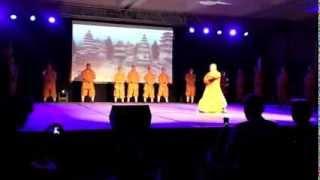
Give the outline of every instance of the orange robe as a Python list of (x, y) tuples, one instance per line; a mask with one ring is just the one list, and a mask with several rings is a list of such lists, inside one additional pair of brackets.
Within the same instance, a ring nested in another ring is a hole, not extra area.
[(277, 94), (278, 102), (282, 104), (287, 103), (289, 99), (288, 86), (289, 88), (288, 75), (287, 73), (284, 69), (279, 75), (277, 81)]
[(125, 89), (124, 85), (125, 81), (125, 76), (124, 72), (120, 71), (119, 71), (115, 74), (114, 79), (114, 96), (115, 98), (119, 98), (123, 99), (125, 96)]
[(166, 98), (169, 96), (169, 88), (168, 90), (169, 76), (165, 73), (161, 73), (159, 76), (159, 86), (158, 97), (161, 97), (162, 96)]
[(243, 70), (242, 69), (238, 69), (237, 73), (236, 86), (236, 96), (237, 100), (242, 102), (244, 100), (245, 96), (245, 82), (246, 84), (245, 79), (245, 74)]
[(127, 78), (128, 80), (128, 90), (127, 95), (129, 98), (133, 97), (137, 97), (139, 93), (139, 75), (137, 71), (135, 71), (131, 70), (128, 74)]
[(317, 100), (317, 83), (316, 85), (317, 80), (316, 76), (317, 74), (316, 70), (312, 69), (309, 69), (306, 74), (304, 80), (304, 95), (307, 100), (313, 105), (316, 104)]
[(151, 72), (147, 72), (147, 73), (144, 77), (145, 82), (144, 89), (144, 98), (149, 98), (147, 97), (154, 98), (154, 89), (155, 75)]
[(87, 96), (91, 97), (95, 96), (95, 91), (94, 80), (96, 77), (95, 72), (91, 69), (86, 69), (81, 72), (82, 80), (83, 80), (82, 85), (81, 92), (81, 96)]
[(190, 97), (194, 97), (196, 92), (196, 84), (195, 86), (196, 79), (196, 75), (194, 74), (187, 73), (185, 76), (186, 86), (186, 90), (185, 95), (189, 97), (190, 95)]
[(56, 90), (56, 72), (53, 70), (50, 71), (46, 70), (43, 73), (43, 97), (46, 98), (51, 97), (55, 99), (57, 97)]

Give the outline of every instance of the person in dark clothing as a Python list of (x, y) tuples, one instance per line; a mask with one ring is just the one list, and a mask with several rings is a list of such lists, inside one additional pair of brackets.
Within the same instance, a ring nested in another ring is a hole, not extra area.
[(312, 107), (309, 101), (305, 99), (297, 99), (292, 101), (292, 117), (296, 124), (294, 130), (293, 138), (290, 143), (290, 149), (291, 155), (292, 167), (293, 176), (296, 178), (309, 180), (310, 179), (316, 179), (317, 175), (317, 128), (312, 126), (310, 119), (312, 115)]
[[(27, 167), (27, 159), (25, 155), (25, 151), (23, 149), (21, 145), (21, 140), (19, 135), (19, 131), (24, 125), (28, 115), (32, 110), (32, 105), (31, 101), (27, 98), (23, 97), (12, 96), (8, 96), (2, 98), (0, 102), (0, 111), (2, 123), (3, 127), (1, 131), (1, 137), (3, 137), (2, 150), (3, 158), (2, 162), (4, 163), (9, 170), (4, 172), (18, 172), (13, 175), (25, 175)], [(10, 177), (13, 177), (12, 173)]]
[(273, 122), (264, 119), (262, 115), (264, 108), (263, 100), (259, 96), (250, 95), (246, 100), (244, 106), (244, 111), (247, 121), (242, 123), (235, 127), (228, 150), (231, 166), (234, 173), (233, 173), (236, 177), (231, 178), (250, 179), (275, 179), (279, 169), (278, 169), (277, 165), (279, 160), (277, 157), (278, 143), (278, 129), (277, 125)]

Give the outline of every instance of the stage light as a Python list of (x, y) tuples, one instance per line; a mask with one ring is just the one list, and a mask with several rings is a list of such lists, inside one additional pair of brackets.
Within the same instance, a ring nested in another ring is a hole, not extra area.
[(222, 35), (223, 31), (222, 33), (222, 30), (218, 30), (217, 33), (217, 35)]
[(11, 20), (16, 20), (17, 19), (17, 15), (13, 14), (11, 14), (10, 17)]
[(55, 17), (52, 17), (52, 16), (48, 18), (49, 23), (53, 23), (52, 24), (56, 22), (56, 21)]
[(189, 27), (189, 33), (194, 33), (195, 32), (195, 28), (193, 27)]
[(208, 27), (204, 27), (206, 28), (203, 28), (203, 33), (205, 34), (209, 34), (210, 33), (210, 29)]
[(245, 32), (244, 35), (244, 36), (248, 36), (249, 34), (249, 32)]
[(236, 29), (232, 29), (229, 31), (229, 35), (232, 36), (236, 36), (237, 32), (237, 30)]
[(36, 16), (35, 15), (31, 15), (30, 17), (30, 21), (35, 21), (36, 20)]

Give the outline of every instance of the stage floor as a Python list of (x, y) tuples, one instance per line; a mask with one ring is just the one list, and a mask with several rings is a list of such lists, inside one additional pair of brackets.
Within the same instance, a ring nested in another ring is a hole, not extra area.
[[(34, 110), (29, 116), (23, 131), (30, 132), (42, 132), (48, 129), (49, 126), (55, 123), (62, 125), (65, 131), (105, 130), (110, 129), (109, 119), (109, 115), (111, 108), (114, 103), (101, 103), (98, 102), (94, 103), (38, 103), (34, 105)], [(227, 117), (230, 118), (230, 127), (246, 120), (243, 112), (243, 106), (239, 104), (228, 104), (227, 113), (209, 114), (204, 114), (197, 111), (197, 104), (169, 103), (152, 103), (149, 104), (152, 115), (152, 128), (200, 128), (223, 127), (223, 117)], [(263, 115), (266, 119), (271, 120), (282, 126), (289, 126), (294, 125), (290, 115), (290, 109), (288, 106), (266, 105), (265, 112)], [(316, 124), (317, 120), (316, 114), (315, 112), (312, 118), (312, 122)], [(145, 103), (131, 104), (124, 103), (116, 105), (140, 105)]]

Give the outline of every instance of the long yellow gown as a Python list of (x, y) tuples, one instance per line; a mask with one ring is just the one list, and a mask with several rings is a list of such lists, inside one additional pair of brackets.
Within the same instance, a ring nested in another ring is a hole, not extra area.
[(226, 107), (227, 106), (227, 102), (224, 96), (220, 86), (220, 82), (221, 76), (220, 72), (216, 71), (214, 72), (210, 72), (206, 74), (203, 80), (206, 85), (206, 87), (202, 97), (199, 102), (198, 107), (200, 112), (209, 113), (213, 113), (222, 112)]

